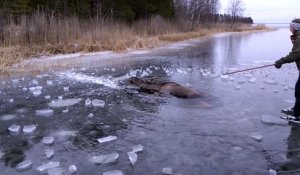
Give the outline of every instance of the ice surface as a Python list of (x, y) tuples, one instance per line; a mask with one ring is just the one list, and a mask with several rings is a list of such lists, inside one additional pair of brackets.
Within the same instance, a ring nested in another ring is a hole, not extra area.
[(105, 106), (105, 101), (97, 99), (93, 99), (92, 101), (92, 105), (95, 107), (99, 107), (104, 108)]
[(47, 159), (51, 159), (54, 155), (54, 150), (52, 149), (45, 149), (45, 154)]
[(1, 120), (4, 121), (12, 120), (12, 119), (16, 118), (16, 115), (5, 115), (1, 117)]
[(21, 126), (14, 124), (12, 125), (7, 129), (12, 133), (18, 133), (20, 130)]
[(246, 80), (240, 80), (239, 79), (238, 84), (242, 84), (246, 83)]
[(42, 142), (43, 144), (48, 145), (52, 145), (54, 142), (54, 137), (43, 137)]
[(163, 168), (162, 173), (168, 175), (172, 175), (173, 173), (171, 168), (169, 167), (165, 168)]
[(142, 152), (143, 150), (143, 146), (139, 144), (138, 145), (134, 145), (132, 148), (132, 152), (139, 153), (137, 152)]
[(39, 116), (48, 117), (53, 115), (53, 110), (49, 109), (44, 109), (40, 110), (36, 110), (36, 115)]
[(134, 152), (127, 152), (128, 157), (132, 165), (134, 166), (137, 161), (137, 154)]
[(56, 108), (62, 107), (66, 107), (74, 105), (80, 102), (81, 100), (81, 98), (74, 98), (72, 99), (58, 100), (50, 102), (48, 105), (51, 107)]
[(35, 131), (36, 127), (36, 125), (27, 125), (23, 127), (23, 132), (26, 133), (31, 133)]
[(30, 160), (25, 160), (20, 163), (18, 165), (17, 163), (16, 170), (20, 172), (28, 170), (32, 168), (32, 161)]
[(259, 142), (263, 140), (263, 136), (259, 133), (255, 132), (256, 133), (253, 133), (249, 136), (252, 136), (250, 137), (257, 141)]
[(260, 86), (260, 89), (264, 90), (266, 88), (264, 86)]
[(269, 175), (277, 175), (277, 171), (272, 169), (269, 169)]
[(38, 167), (37, 170), (42, 172), (48, 169), (53, 169), (51, 168), (59, 167), (60, 163), (61, 162), (53, 162), (51, 161), (43, 165)]
[(122, 171), (118, 170), (111, 170), (113, 171), (108, 171), (103, 173), (103, 175), (124, 175)]
[(69, 167), (69, 171), (71, 174), (75, 174), (77, 171), (77, 167), (74, 165), (70, 165)]
[(273, 90), (274, 93), (278, 93), (279, 91), (275, 89), (276, 90)]
[(106, 137), (105, 137), (98, 139), (99, 143), (103, 143), (115, 140), (118, 138), (115, 136), (108, 136)]
[(289, 89), (291, 90), (295, 90), (295, 86), (293, 85), (289, 85)]
[(90, 106), (92, 103), (91, 99), (89, 98), (88, 97), (85, 101), (85, 106)]
[(273, 125), (287, 125), (288, 123), (288, 121), (278, 118), (280, 117), (276, 117), (269, 115), (262, 115), (261, 117), (261, 121), (266, 124)]
[(289, 87), (285, 86), (284, 85), (284, 89), (285, 91), (289, 90)]
[(117, 153), (111, 153), (113, 154), (101, 155), (92, 157), (91, 161), (96, 164), (103, 164), (112, 163), (117, 161), (119, 157), (119, 154)]

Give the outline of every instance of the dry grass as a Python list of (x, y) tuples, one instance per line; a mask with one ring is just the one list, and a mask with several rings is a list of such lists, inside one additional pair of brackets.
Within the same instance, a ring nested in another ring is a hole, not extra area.
[[(20, 23), (14, 23), (12, 19), (8, 25), (4, 26), (4, 40), (0, 44), (0, 73), (3, 74), (9, 73), (9, 69), (13, 64), (21, 62), (26, 59), (43, 55), (50, 55), (66, 53), (105, 51), (103, 50), (120, 51), (128, 49), (152, 48), (168, 42), (173, 42), (196, 38), (219, 32), (228, 31), (232, 31), (226, 24), (219, 24), (209, 28), (201, 27), (195, 30), (191, 31), (191, 27), (188, 23), (182, 22), (167, 21), (159, 17), (155, 17), (150, 20), (139, 21), (130, 26), (121, 22), (108, 19), (91, 19), (87, 21), (82, 21), (75, 17), (63, 18), (50, 17), (38, 12), (34, 15), (30, 17), (23, 17)], [(253, 30), (248, 26), (236, 25), (233, 31)], [(254, 30), (262, 30), (266, 27), (258, 26)]]

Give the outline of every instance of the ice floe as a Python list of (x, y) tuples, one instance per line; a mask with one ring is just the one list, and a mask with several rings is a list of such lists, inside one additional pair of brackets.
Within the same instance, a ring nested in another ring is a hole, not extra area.
[(55, 108), (66, 107), (74, 105), (80, 102), (81, 100), (81, 98), (71, 98), (73, 99), (58, 100), (53, 101), (48, 104), (50, 107)]
[(36, 114), (37, 116), (48, 117), (53, 115), (54, 111), (50, 109), (44, 109), (40, 110), (36, 110)]
[(23, 127), (23, 132), (27, 134), (33, 133), (36, 129), (36, 125), (32, 124), (34, 125), (27, 125)]
[(42, 142), (43, 144), (48, 145), (52, 145), (54, 142), (54, 137), (50, 137), (52, 136), (48, 137), (43, 137)]
[(115, 140), (118, 138), (115, 136), (106, 136), (108, 137), (104, 137), (99, 139), (98, 140), (99, 143), (103, 143)]
[(250, 137), (259, 142), (263, 140), (263, 136), (259, 133), (255, 132), (253, 133), (251, 133)]
[(105, 106), (105, 101), (103, 100), (97, 99), (93, 99), (92, 101), (92, 105), (95, 107), (99, 107), (104, 108)]
[(54, 155), (54, 150), (52, 149), (45, 149), (45, 154), (47, 159), (51, 159)]
[(21, 126), (20, 125), (12, 124), (8, 129), (10, 132), (15, 134), (20, 132)]
[(69, 171), (71, 174), (75, 174), (77, 171), (77, 167), (74, 165), (70, 165), (69, 167)]
[(23, 161), (18, 164), (17, 163), (16, 170), (20, 172), (28, 170), (32, 168), (32, 161), (30, 160), (25, 160)]
[(108, 171), (103, 173), (103, 175), (124, 175), (122, 171), (118, 170), (111, 170), (113, 171)]
[(162, 173), (168, 175), (172, 175), (173, 173), (172, 168), (168, 167), (164, 168), (163, 167)]
[(132, 165), (134, 166), (137, 161), (137, 154), (134, 152), (127, 152), (128, 157)]
[(113, 154), (101, 155), (97, 156), (93, 156), (91, 159), (92, 162), (96, 164), (105, 164), (112, 163), (117, 161), (119, 157), (119, 154), (117, 153), (111, 153)]
[(41, 172), (46, 171), (44, 170), (52, 169), (58, 167), (59, 167), (60, 163), (61, 162), (53, 162), (51, 161), (41, 166), (37, 167), (37, 170)]

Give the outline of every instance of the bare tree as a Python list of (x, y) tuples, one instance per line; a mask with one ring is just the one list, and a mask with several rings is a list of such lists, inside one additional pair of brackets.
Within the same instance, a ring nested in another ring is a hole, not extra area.
[(237, 23), (239, 18), (242, 17), (245, 9), (244, 6), (244, 2), (241, 0), (231, 0), (228, 7), (228, 13), (231, 17), (231, 27), (233, 27), (235, 23)]

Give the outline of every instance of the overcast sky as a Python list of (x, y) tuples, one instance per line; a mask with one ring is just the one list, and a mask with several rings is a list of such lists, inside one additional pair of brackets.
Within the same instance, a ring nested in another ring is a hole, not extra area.
[[(289, 23), (292, 19), (296, 18), (300, 18), (300, 1), (298, 0), (243, 0), (245, 9), (244, 16), (251, 16), (253, 19), (255, 23)], [(232, 0), (220, 0), (221, 2), (221, 8), (223, 12), (227, 10), (228, 8), (228, 3)]]

